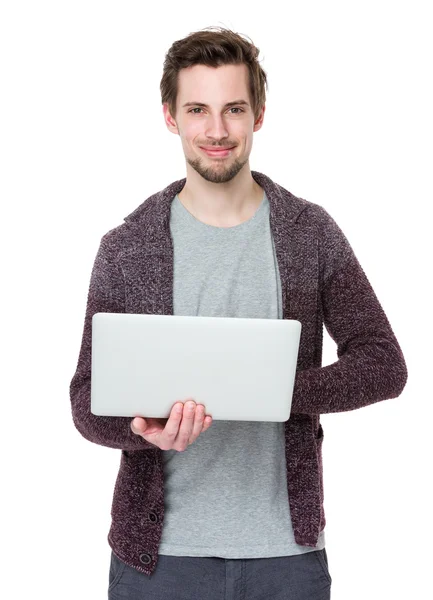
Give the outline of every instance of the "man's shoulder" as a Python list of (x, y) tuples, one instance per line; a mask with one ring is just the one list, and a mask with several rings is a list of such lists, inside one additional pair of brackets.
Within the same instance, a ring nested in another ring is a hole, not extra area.
[(310, 226), (319, 228), (323, 231), (324, 228), (334, 220), (326, 209), (321, 205), (305, 198), (294, 194), (287, 189), (280, 185), (276, 184), (286, 205), (287, 206), (291, 207), (291, 212), (293, 216), (293, 221), (299, 226)]
[(109, 253), (114, 257), (120, 258), (141, 248), (157, 251), (160, 244), (160, 237), (163, 233), (164, 224), (163, 220), (164, 210), (160, 204), (167, 199), (167, 192), (171, 186), (167, 186), (164, 190), (159, 191), (146, 198), (140, 205), (124, 218), (124, 222), (107, 231), (102, 237), (101, 242)]

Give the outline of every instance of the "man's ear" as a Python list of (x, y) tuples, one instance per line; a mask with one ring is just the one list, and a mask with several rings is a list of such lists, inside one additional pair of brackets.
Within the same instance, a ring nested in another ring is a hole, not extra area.
[(164, 102), (166, 103), (163, 103), (163, 113), (165, 122), (167, 127), (172, 133), (180, 135), (179, 134), (179, 133), (176, 122), (174, 118), (171, 114), (169, 110), (168, 103)]
[(262, 126), (263, 125), (264, 115), (266, 109), (266, 105), (263, 105), (259, 115), (254, 124), (253, 132), (254, 130), (254, 132), (259, 130)]

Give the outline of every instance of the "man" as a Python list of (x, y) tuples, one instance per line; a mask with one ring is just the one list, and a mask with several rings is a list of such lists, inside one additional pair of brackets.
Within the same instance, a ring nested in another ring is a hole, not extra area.
[[(186, 161), (186, 176), (151, 196), (124, 219), (125, 223), (103, 235), (92, 272), (81, 349), (70, 391), (74, 423), (86, 440), (123, 451), (112, 506), (112, 525), (107, 539), (112, 549), (108, 597), (207, 600), (242, 597), (251, 600), (309, 600), (330, 598), (331, 579), (326, 556), (322, 450), (324, 436), (319, 414), (352, 410), (400, 395), (407, 381), (405, 359), (385, 314), (345, 235), (323, 207), (295, 196), (262, 173), (250, 170), (249, 159), (254, 133), (263, 126), (266, 76), (257, 61), (258, 49), (233, 31), (200, 31), (174, 43), (166, 57), (161, 85), (164, 118), (169, 131), (180, 136)], [(231, 317), (297, 319), (303, 323), (290, 419), (286, 423), (205, 421), (206, 410), (191, 399), (175, 399), (169, 419), (154, 419), (94, 416), (90, 411), (91, 319), (94, 312), (119, 312)], [(321, 367), (323, 322), (337, 344), (338, 361)]]

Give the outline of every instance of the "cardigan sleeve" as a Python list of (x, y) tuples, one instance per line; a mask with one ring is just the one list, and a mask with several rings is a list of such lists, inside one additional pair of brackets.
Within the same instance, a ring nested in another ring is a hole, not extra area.
[(366, 275), (346, 237), (335, 221), (323, 208), (319, 207), (322, 215), (319, 239), (321, 280), (319, 293), (323, 315), (323, 322), (329, 334), (337, 345), (338, 360), (328, 366), (305, 369), (296, 373), (291, 412), (313, 414), (349, 411), (384, 400), (398, 397), (404, 388), (408, 377), (407, 368), (402, 351), (385, 313)]
[(91, 356), (92, 334), (92, 316), (98, 312), (125, 313), (125, 293), (123, 273), (119, 264), (112, 255), (106, 233), (101, 240), (91, 274), (81, 345), (77, 366), (69, 387), (72, 416), (75, 426), (84, 438), (97, 444), (117, 449), (123, 449), (128, 451), (152, 449), (158, 448), (133, 432), (130, 426), (133, 418), (127, 417), (101, 416), (94, 415), (91, 411)]

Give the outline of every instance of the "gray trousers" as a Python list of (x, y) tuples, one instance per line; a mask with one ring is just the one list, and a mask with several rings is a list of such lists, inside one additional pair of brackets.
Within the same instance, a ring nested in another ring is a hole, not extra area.
[(229, 559), (214, 557), (194, 557), (159, 555), (155, 570), (150, 577), (121, 562), (112, 551), (109, 577), (108, 600), (280, 600), (330, 600), (332, 579), (328, 567), (326, 548), (295, 555), (271, 558)]

